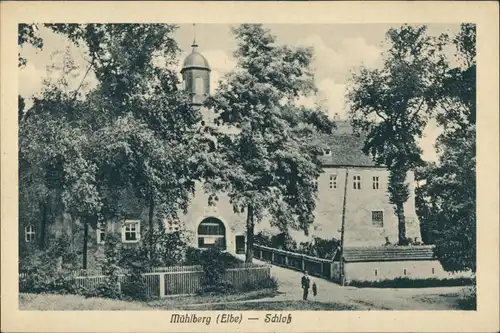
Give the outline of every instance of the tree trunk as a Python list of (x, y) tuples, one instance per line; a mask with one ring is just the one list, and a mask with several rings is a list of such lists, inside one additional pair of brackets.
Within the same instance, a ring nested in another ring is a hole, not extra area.
[(47, 204), (45, 203), (41, 203), (42, 215), (41, 223), (40, 228), (39, 245), (41, 250), (44, 250), (46, 244), (45, 240), (46, 236), (46, 230), (48, 222), (48, 211)]
[(88, 232), (89, 224), (88, 217), (87, 217), (85, 218), (84, 219), (84, 228), (83, 245), (83, 249), (82, 254), (83, 258), (82, 267), (83, 269), (87, 269), (87, 265), (88, 245)]
[(400, 203), (402, 202), (396, 204), (396, 213), (398, 220), (398, 244), (401, 245), (407, 245), (406, 230), (405, 218), (404, 211), (404, 203)]
[(154, 215), (155, 203), (153, 197), (151, 196), (149, 201), (148, 220), (149, 228), (148, 233), (149, 237), (148, 241), (149, 245), (149, 255), (150, 259), (153, 255), (154, 251), (153, 237), (154, 239)]
[(250, 263), (253, 261), (253, 255), (254, 233), (254, 224), (253, 207), (249, 205), (247, 209), (247, 223), (246, 221), (247, 237), (246, 258), (245, 262)]

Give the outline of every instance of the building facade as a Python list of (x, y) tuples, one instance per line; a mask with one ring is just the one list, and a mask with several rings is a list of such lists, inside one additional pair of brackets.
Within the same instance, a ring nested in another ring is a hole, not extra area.
[[(398, 239), (398, 221), (388, 197), (388, 170), (374, 164), (371, 158), (362, 153), (363, 139), (355, 135), (347, 122), (336, 119), (338, 128), (335, 134), (325, 138), (330, 148), (325, 150), (321, 159), (324, 171), (317, 180), (318, 196), (314, 222), (309, 237), (334, 238), (340, 239), (343, 202), (346, 202), (345, 219), (345, 246), (381, 246), (387, 243), (396, 243)], [(177, 225), (166, 225), (167, 230), (172, 231), (184, 229), (192, 246), (202, 248), (217, 246), (230, 252), (245, 252), (246, 215), (235, 213), (227, 195), (220, 195), (216, 206), (209, 206), (207, 196), (198, 183), (187, 214), (181, 214), (181, 223)], [(184, 88), (189, 92), (193, 105), (200, 108), (205, 123), (213, 124), (216, 115), (201, 106), (210, 93), (210, 67), (208, 62), (198, 50), (198, 45), (193, 41), (192, 51), (185, 60), (181, 72)], [(147, 225), (147, 211), (132, 203), (130, 217), (118, 223), (110, 223), (102, 228), (94, 227), (89, 232), (89, 253), (97, 261), (102, 254), (105, 235), (110, 232), (121, 234), (122, 243), (131, 245), (139, 243)], [(410, 197), (405, 206), (407, 236), (413, 239), (420, 239), (420, 227), (415, 208), (414, 174), (411, 170), (407, 175), (407, 181), (410, 186)], [(62, 216), (50, 228), (49, 232), (57, 234), (65, 231), (74, 238), (81, 238), (82, 230), (76, 222), (69, 223), (69, 216)], [(39, 226), (31, 224), (27, 225), (21, 224), (20, 241), (27, 243), (37, 241)], [(264, 220), (255, 227), (256, 232), (267, 230), (274, 231), (268, 220)], [(289, 231), (298, 243), (307, 239), (303, 232)]]

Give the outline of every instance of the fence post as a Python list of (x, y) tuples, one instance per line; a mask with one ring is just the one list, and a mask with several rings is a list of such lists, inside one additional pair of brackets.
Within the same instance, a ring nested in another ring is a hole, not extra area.
[(288, 255), (285, 255), (285, 266), (289, 267), (288, 266)]
[(262, 253), (262, 249), (259, 250), (260, 256), (261, 261), (262, 260), (262, 256), (263, 258)]
[(305, 265), (304, 256), (302, 253), (301, 258), (301, 266), (303, 272), (305, 269)]
[(160, 293), (159, 297), (161, 298), (165, 297), (165, 275), (166, 274), (162, 273), (160, 274), (159, 275), (160, 279), (159, 280), (159, 293)]
[(274, 250), (271, 250), (271, 262), (274, 263), (275, 255), (274, 254)]

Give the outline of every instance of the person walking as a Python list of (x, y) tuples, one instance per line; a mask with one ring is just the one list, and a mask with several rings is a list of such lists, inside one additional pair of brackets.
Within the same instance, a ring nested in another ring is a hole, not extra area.
[(308, 296), (308, 292), (310, 287), (310, 283), (311, 281), (307, 271), (304, 271), (304, 275), (303, 275), (301, 280), (301, 284), (303, 291), (303, 300), (307, 300)]

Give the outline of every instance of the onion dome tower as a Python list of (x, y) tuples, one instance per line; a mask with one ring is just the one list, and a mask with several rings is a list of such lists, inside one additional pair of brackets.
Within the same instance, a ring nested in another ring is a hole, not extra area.
[(181, 72), (184, 83), (184, 89), (186, 89), (190, 95), (192, 104), (196, 106), (201, 106), (209, 95), (210, 91), (210, 74), (211, 70), (208, 62), (203, 55), (198, 52), (197, 48), (198, 46), (194, 36), (192, 45), (192, 52), (185, 58)]

